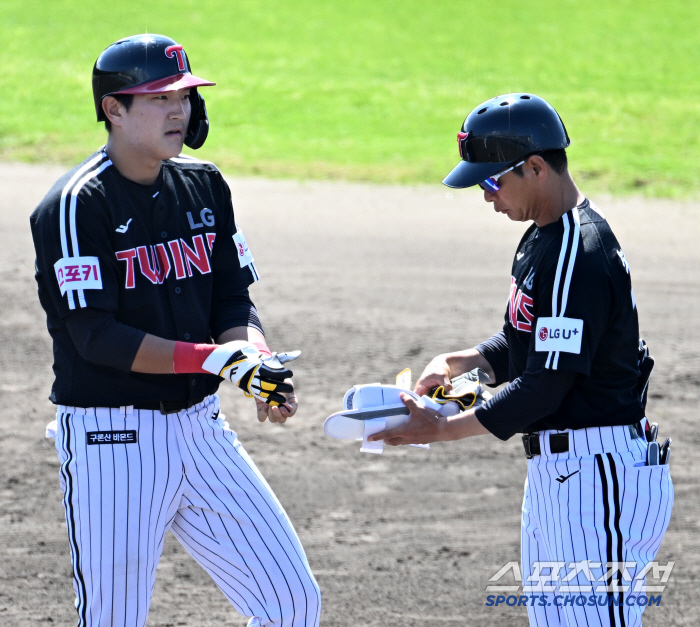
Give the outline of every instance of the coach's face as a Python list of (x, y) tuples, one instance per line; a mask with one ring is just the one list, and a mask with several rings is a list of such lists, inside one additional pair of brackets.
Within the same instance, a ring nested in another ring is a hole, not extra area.
[(505, 174), (498, 179), (499, 190), (495, 192), (484, 191), (484, 198), (486, 202), (493, 203), (495, 211), (507, 215), (511, 220), (523, 222), (533, 220), (537, 221), (540, 207), (539, 198), (541, 194), (543, 185), (547, 177), (547, 167), (543, 159), (538, 154), (528, 158), (522, 166), (522, 176), (512, 171)]
[(153, 94), (135, 94), (132, 105), (127, 112), (121, 105), (121, 116), (118, 133), (121, 141), (126, 142), (130, 148), (148, 157), (159, 160), (173, 158), (181, 153), (191, 113), (190, 89), (184, 89), (176, 91)]

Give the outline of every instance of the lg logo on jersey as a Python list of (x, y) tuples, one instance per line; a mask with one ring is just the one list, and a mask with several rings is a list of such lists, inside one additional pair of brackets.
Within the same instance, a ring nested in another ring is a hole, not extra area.
[[(174, 268), (176, 280), (192, 277), (195, 269), (201, 274), (207, 274), (212, 272), (207, 249), (211, 255), (216, 234), (211, 233), (197, 235), (192, 237), (192, 248), (187, 244), (184, 239), (172, 240), (166, 244), (160, 243), (154, 246), (141, 246), (121, 251), (115, 253), (118, 260), (126, 262), (125, 289), (132, 289), (136, 287), (135, 268), (135, 259), (137, 259), (141, 273), (153, 284), (162, 284)], [(207, 247), (204, 241), (205, 236)]]
[(527, 288), (528, 290), (532, 290), (533, 288), (534, 277), (535, 275), (534, 268), (530, 268), (530, 271), (529, 271), (527, 276), (523, 282), (523, 286)]
[(200, 216), (201, 222), (195, 222), (192, 216), (192, 212), (188, 212), (186, 213), (190, 227), (193, 230), (201, 228), (205, 225), (210, 227), (214, 226), (215, 222), (213, 213), (211, 209), (205, 208), (200, 211)]
[(583, 320), (563, 317), (538, 317), (536, 335), (536, 345), (535, 350), (539, 352), (546, 352), (557, 351), (578, 354), (580, 354), (581, 350), (583, 327)]
[(253, 263), (254, 260), (252, 254), (249, 249), (244, 236), (237, 224), (237, 231), (232, 237), (237, 249), (240, 267), (242, 268)]
[(548, 337), (555, 339), (561, 338), (565, 340), (570, 339), (572, 335), (577, 335), (579, 331), (575, 328), (571, 329), (552, 329), (551, 331), (546, 327), (542, 326), (539, 330), (538, 337), (541, 341), (546, 341)]

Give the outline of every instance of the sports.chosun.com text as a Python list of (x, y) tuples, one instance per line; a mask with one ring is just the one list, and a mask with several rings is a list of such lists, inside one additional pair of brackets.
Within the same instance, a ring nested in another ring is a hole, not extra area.
[(618, 606), (623, 604), (629, 606), (644, 606), (661, 605), (662, 595), (608, 594), (567, 594), (563, 595), (528, 594), (524, 595), (487, 595), (485, 606), (490, 607), (496, 607), (504, 604), (508, 606), (552, 606), (563, 607), (576, 605), (581, 606)]

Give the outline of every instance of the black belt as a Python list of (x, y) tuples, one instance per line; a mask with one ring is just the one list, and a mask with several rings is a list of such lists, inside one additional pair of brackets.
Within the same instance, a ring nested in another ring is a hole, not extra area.
[(134, 405), (134, 409), (143, 410), (150, 410), (159, 411), (165, 414), (170, 414), (185, 410), (195, 405), (204, 399), (201, 399), (193, 403), (189, 403), (185, 401), (173, 401), (147, 402)]
[[(541, 449), (539, 437), (539, 433), (531, 433), (522, 435), (522, 439), (526, 457), (529, 459), (541, 454)], [(553, 454), (569, 452), (569, 433), (563, 433), (561, 434), (549, 434), (550, 452)], [(627, 426), (633, 440), (644, 436), (640, 421)]]
[[(526, 456), (529, 459), (541, 454), (540, 442), (538, 433), (532, 433), (522, 435), (523, 444)], [(549, 434), (550, 450), (552, 454), (569, 452), (569, 436), (567, 432), (562, 434)]]

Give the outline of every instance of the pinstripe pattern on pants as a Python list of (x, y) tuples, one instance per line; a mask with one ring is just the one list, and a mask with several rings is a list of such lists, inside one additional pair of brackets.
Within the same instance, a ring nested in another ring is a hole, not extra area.
[[(79, 627), (140, 627), (145, 625), (166, 532), (170, 529), (190, 554), (206, 570), (239, 613), (252, 618), (249, 624), (262, 627), (317, 627), (320, 619), (320, 592), (300, 542), (285, 511), (240, 442), (219, 413), (218, 397), (212, 396), (188, 410), (169, 415), (147, 410), (58, 407), (56, 445), (61, 463), (60, 476), (73, 568)], [(136, 442), (88, 445), (88, 433), (136, 431)]]
[[(522, 512), (521, 541), (524, 592), (546, 596), (548, 604), (527, 605), (530, 625), (540, 627), (640, 627), (644, 606), (608, 603), (609, 596), (631, 593), (629, 580), (623, 580), (624, 564), (631, 580), (655, 557), (669, 523), (673, 501), (673, 488), (668, 465), (646, 466), (646, 440), (632, 437), (628, 426), (591, 428), (572, 431), (544, 431), (540, 433), (541, 454), (529, 460)], [(560, 594), (562, 585), (567, 585), (571, 594), (595, 595), (598, 603), (585, 605), (553, 603), (555, 595)], [(557, 433), (569, 433), (569, 452), (554, 454), (549, 450), (549, 436)], [(548, 582), (541, 576), (551, 571), (538, 572), (533, 564), (539, 561), (553, 562), (555, 571), (561, 565), (560, 577)], [(563, 575), (572, 573), (572, 565), (578, 563), (582, 566), (571, 580), (562, 582)], [(583, 562), (600, 566), (589, 569), (596, 581), (591, 582)]]

